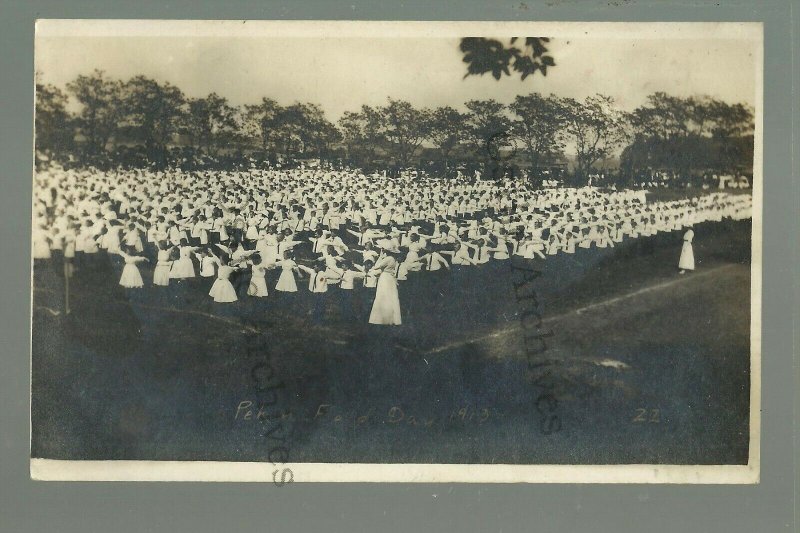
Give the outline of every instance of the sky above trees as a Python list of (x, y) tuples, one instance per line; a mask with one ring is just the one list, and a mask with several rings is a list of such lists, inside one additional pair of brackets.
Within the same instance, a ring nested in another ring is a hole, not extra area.
[(453, 106), (464, 112), (464, 101), (492, 98), (510, 104), (516, 95), (537, 92), (579, 99), (598, 93), (610, 95), (621, 109), (631, 110), (645, 103), (647, 95), (663, 90), (680, 97), (707, 95), (731, 102), (741, 102), (755, 107), (757, 43), (754, 39), (717, 38), (705, 36), (649, 39), (618, 34), (611, 37), (554, 36), (547, 46), (556, 63), (543, 77), (539, 72), (522, 81), (519, 76), (505, 76), (498, 81), (490, 75), (464, 77), (466, 69), (458, 38), (304, 37), (259, 37), (250, 35), (245, 37), (140, 36), (92, 37), (38, 37), (36, 43), (36, 69), (41, 82), (63, 87), (80, 74), (89, 74), (95, 69), (104, 70), (111, 78), (126, 79), (142, 75), (180, 87), (188, 97), (203, 97), (212, 92), (227, 98), (234, 105), (254, 104), (266, 96), (285, 106), (298, 101), (318, 103), (330, 120), (336, 121), (347, 111), (357, 110), (363, 105), (383, 105), (388, 97), (405, 100), (418, 107)]

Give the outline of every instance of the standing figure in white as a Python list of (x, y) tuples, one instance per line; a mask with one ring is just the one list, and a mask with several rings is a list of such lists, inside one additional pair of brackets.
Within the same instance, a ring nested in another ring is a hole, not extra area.
[(397, 272), (399, 264), (396, 258), (400, 251), (391, 243), (383, 249), (386, 255), (377, 261), (370, 271), (379, 274), (375, 297), (369, 319), (369, 324), (392, 325), (398, 325), (402, 324), (397, 282)]
[(684, 274), (686, 270), (695, 270), (695, 263), (692, 242), (694, 234), (693, 229), (688, 229), (683, 237), (683, 244), (679, 264), (680, 274)]

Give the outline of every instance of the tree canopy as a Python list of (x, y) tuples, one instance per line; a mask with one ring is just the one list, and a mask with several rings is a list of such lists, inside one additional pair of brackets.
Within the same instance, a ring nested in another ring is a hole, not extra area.
[(519, 95), (508, 104), (493, 99), (471, 100), (458, 107), (420, 108), (405, 100), (389, 98), (382, 104), (345, 112), (334, 125), (319, 105), (312, 102), (296, 102), (286, 105), (264, 96), (259, 102), (237, 106), (218, 94), (187, 97), (179, 87), (139, 75), (125, 81), (109, 79), (101, 70), (78, 76), (63, 89), (38, 82), (36, 86), (36, 149), (46, 159), (77, 160), (79, 164), (165, 167), (171, 165), (211, 168), (224, 164), (251, 166), (263, 162), (290, 164), (311, 159), (372, 170), (428, 167), (444, 174), (470, 169), (491, 177), (520, 173), (535, 181), (557, 178), (585, 184), (592, 173), (615, 173), (617, 182), (648, 179), (657, 174), (687, 181), (709, 172), (747, 172), (752, 164), (754, 111), (742, 103), (728, 103), (708, 96), (678, 97), (662, 92), (651, 93), (645, 104), (630, 112), (621, 111), (610, 96), (598, 94), (579, 100), (534, 92)]

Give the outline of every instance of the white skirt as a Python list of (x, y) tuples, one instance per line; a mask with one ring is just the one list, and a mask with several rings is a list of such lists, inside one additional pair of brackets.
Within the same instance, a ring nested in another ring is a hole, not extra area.
[(369, 319), (369, 324), (390, 325), (401, 325), (401, 313), (396, 279), (391, 273), (383, 272), (378, 279), (375, 299), (371, 311)]
[(33, 245), (33, 255), (34, 259), (49, 259), (51, 256), (51, 251), (49, 246), (47, 242), (43, 239), (35, 239)]
[(251, 240), (255, 240), (259, 239), (258, 228), (254, 226), (249, 226), (245, 234), (245, 238)]
[(251, 296), (260, 297), (264, 297), (268, 296), (268, 290), (264, 276), (254, 276), (251, 280), (248, 289), (247, 294)]
[(153, 284), (159, 286), (168, 286), (170, 277), (171, 262), (159, 262), (154, 269), (153, 278)]
[(195, 277), (194, 267), (191, 258), (187, 257), (183, 257), (174, 262), (173, 263), (169, 275), (170, 278), (175, 278), (179, 279)]
[(291, 269), (283, 269), (280, 276), (277, 284), (275, 288), (279, 291), (286, 292), (297, 292), (297, 287), (295, 279), (294, 274)]
[(129, 288), (139, 288), (143, 287), (143, 281), (140, 273), (136, 265), (132, 263), (129, 263), (124, 266), (119, 284), (124, 287)]
[(679, 263), (679, 268), (683, 270), (695, 270), (695, 264), (692, 243), (688, 241), (684, 241), (680, 258)]
[(209, 292), (209, 296), (213, 298), (215, 302), (222, 303), (227, 303), (234, 302), (238, 300), (235, 290), (229, 280), (217, 278), (217, 279), (212, 286)]
[(408, 265), (408, 264), (404, 262), (405, 263), (401, 263), (398, 269), (398, 273), (397, 280), (399, 281), (403, 281), (407, 280), (407, 275), (409, 270)]

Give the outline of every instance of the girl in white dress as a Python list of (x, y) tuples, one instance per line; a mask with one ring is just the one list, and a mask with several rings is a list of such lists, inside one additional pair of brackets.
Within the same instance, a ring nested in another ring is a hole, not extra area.
[(464, 266), (469, 265), (476, 265), (477, 263), (471, 257), (469, 252), (470, 248), (477, 248), (476, 246), (465, 241), (466, 242), (455, 242), (455, 250), (451, 251), (442, 251), (442, 254), (447, 254), (452, 256), (451, 264), (455, 265), (460, 265)]
[(149, 261), (144, 257), (132, 255), (136, 252), (133, 247), (127, 246), (119, 254), (124, 258), (125, 263), (119, 283), (122, 286), (128, 288), (139, 288), (143, 287), (143, 281), (136, 263), (143, 261)]
[(302, 265), (298, 265), (299, 269), (305, 272), (309, 275), (309, 281), (308, 290), (312, 293), (324, 293), (328, 292), (328, 287), (330, 280), (325, 269), (324, 258), (318, 258), (315, 263), (316, 269)]
[(209, 294), (216, 303), (230, 303), (238, 300), (236, 293), (229, 279), (230, 275), (239, 269), (229, 265), (227, 256), (224, 253), (221, 258), (216, 280), (212, 286)]
[(97, 241), (99, 229), (96, 231), (93, 226), (90, 225), (91, 223), (87, 221), (82, 234), (82, 251), (86, 254), (95, 254), (99, 252), (99, 247)]
[(684, 274), (686, 270), (695, 270), (695, 264), (692, 244), (694, 233), (691, 228), (685, 232), (683, 239), (683, 244), (679, 262), (680, 274)]
[(432, 249), (428, 253), (424, 248), (423, 251), (426, 262), (426, 270), (430, 272), (439, 270), (443, 267), (449, 270), (450, 266), (446, 259), (438, 252)]
[(380, 274), (372, 270), (375, 262), (370, 259), (364, 260), (364, 268), (365, 272), (363, 285), (367, 288), (374, 288), (377, 286), (378, 276)]
[(179, 259), (173, 262), (169, 277), (175, 279), (181, 279), (194, 278), (195, 274), (194, 265), (191, 258), (192, 254), (198, 248), (196, 247), (188, 246), (187, 240), (185, 238), (180, 240), (179, 251)]
[(377, 260), (379, 256), (378, 252), (374, 250), (371, 242), (366, 242), (364, 246), (363, 250), (354, 250), (360, 253), (363, 257), (364, 261), (370, 260), (373, 264)]
[(508, 246), (509, 243), (513, 242), (507, 233), (505, 229), (500, 229), (500, 231), (495, 234), (497, 241), (497, 245), (491, 250), (493, 253), (493, 258), (497, 260), (502, 260), (509, 259)]
[(219, 259), (212, 254), (209, 250), (203, 249), (195, 256), (198, 258), (200, 270), (200, 276), (207, 278), (215, 276), (215, 265), (219, 265)]
[(109, 224), (107, 227), (107, 233), (103, 236), (102, 243), (102, 247), (106, 249), (108, 253), (118, 254), (120, 250), (121, 240), (120, 233), (122, 228), (114, 224)]
[(252, 273), (251, 279), (248, 288), (247, 294), (256, 297), (264, 297), (268, 296), (268, 290), (265, 277), (267, 266), (264, 265), (260, 255), (256, 254), (249, 259), (252, 263), (251, 269)]
[(353, 290), (355, 286), (355, 280), (361, 278), (362, 280), (365, 276), (364, 267), (353, 263), (351, 261), (347, 261), (344, 266), (344, 272), (341, 279), (340, 288), (344, 290)]
[(395, 257), (400, 252), (395, 248), (386, 248), (386, 255), (373, 266), (371, 270), (379, 273), (375, 297), (369, 319), (369, 324), (386, 325), (402, 325), (401, 314), (397, 285), (396, 274), (398, 263)]
[(166, 241), (159, 241), (158, 245), (157, 260), (153, 275), (153, 284), (157, 286), (168, 286), (169, 282), (171, 265), (170, 254), (173, 248), (169, 246)]
[(275, 289), (282, 292), (297, 292), (297, 286), (295, 276), (295, 272), (299, 271), (297, 263), (291, 258), (289, 250), (285, 250), (284, 253), (284, 259), (276, 263), (281, 269), (281, 273)]
[(210, 225), (206, 221), (204, 214), (200, 214), (195, 216), (193, 220), (194, 222), (191, 228), (191, 236), (199, 241), (200, 245), (205, 245), (209, 243), (208, 234), (208, 230), (210, 229)]
[(144, 251), (144, 249), (140, 231), (138, 227), (133, 222), (128, 225), (127, 231), (124, 238), (124, 243), (128, 246), (132, 246), (136, 251), (140, 253)]
[(261, 236), (256, 245), (256, 249), (261, 256), (262, 262), (266, 265), (273, 265), (279, 260), (278, 249), (278, 243), (277, 236), (273, 233), (266, 233)]

